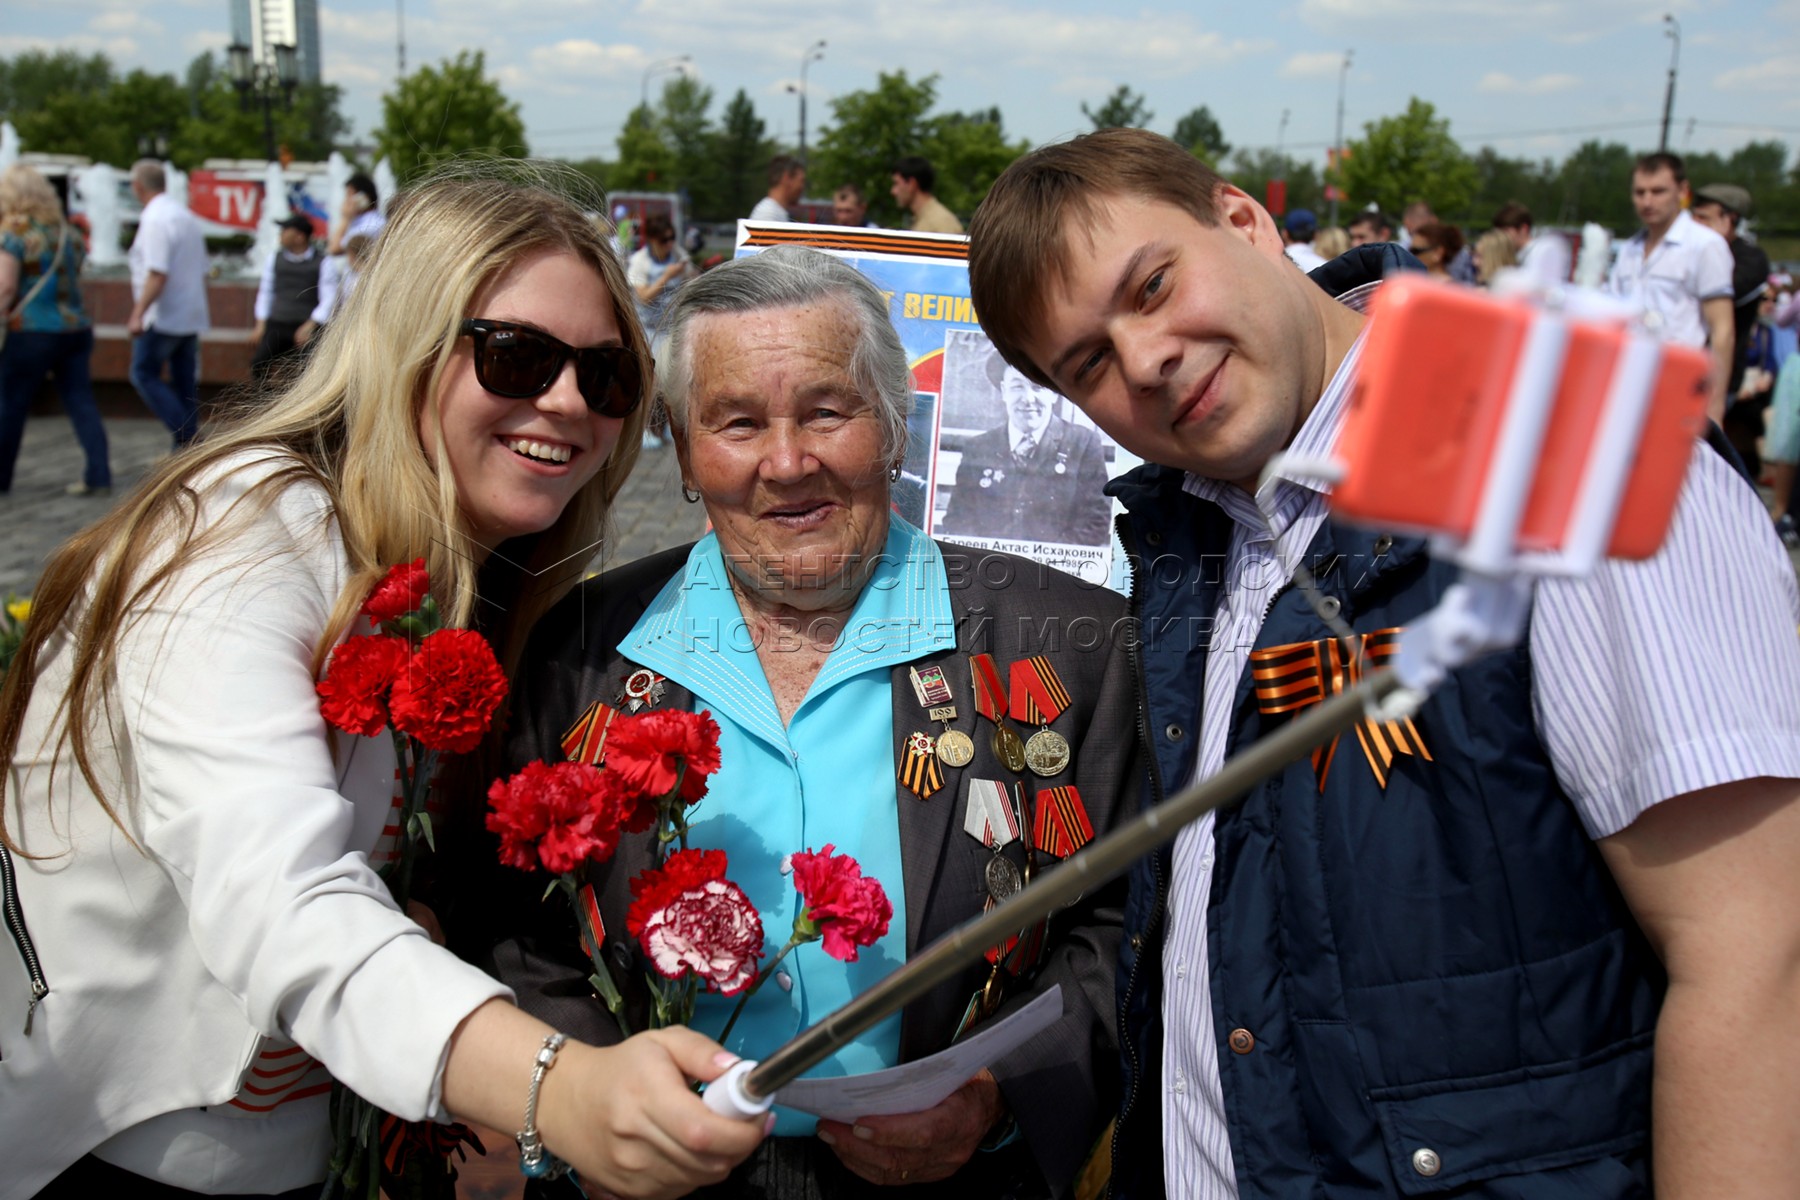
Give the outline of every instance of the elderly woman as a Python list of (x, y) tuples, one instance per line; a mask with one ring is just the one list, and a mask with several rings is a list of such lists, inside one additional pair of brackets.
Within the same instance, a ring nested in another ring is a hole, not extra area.
[[(914, 952), (984, 909), (991, 881), (1026, 871), (1025, 838), (991, 849), (964, 821), (990, 780), (1040, 806), (1074, 803), (1051, 822), (1068, 835), (1057, 853), (1110, 824), (1136, 766), (1122, 599), (1020, 558), (941, 546), (891, 513), (889, 488), (902, 459), (912, 383), (884, 296), (853, 268), (815, 251), (785, 247), (725, 265), (687, 284), (667, 313), (666, 398), (687, 499), (704, 504), (714, 532), (695, 545), (619, 568), (587, 584), (548, 615), (529, 651), (515, 711), (514, 764), (563, 758), (560, 737), (594, 701), (710, 711), (722, 727), (722, 767), (692, 818), (690, 845), (729, 852), (732, 875), (761, 910), (771, 955), (786, 937), (797, 896), (780, 869), (784, 854), (834, 844), (885, 885), (895, 910), (888, 934), (849, 965), (803, 949), (750, 1001), (726, 1048), (759, 1059), (899, 966)], [(1065, 1016), (1032, 1044), (993, 1063), (929, 1112), (840, 1123), (778, 1108), (775, 1135), (717, 1194), (824, 1197), (868, 1194), (868, 1184), (915, 1186), (928, 1196), (1066, 1195), (1111, 1108), (1116, 894), (1106, 890), (1056, 918), (1038, 960), (1021, 964), (1008, 1005), (1061, 984)], [(514, 938), (497, 949), (498, 968), (529, 1010), (587, 1039), (617, 1041), (611, 1018), (590, 995), (573, 927)], [(842, 1049), (813, 1074), (857, 1074), (930, 1055), (948, 1046), (992, 972), (979, 958), (963, 973)], [(1003, 688), (1020, 677), (1014, 665), (1060, 683), (1067, 704), (1039, 714), (1043, 744), (1066, 740), (1064, 762), (1038, 745), (1027, 764), (976, 698), (971, 672), (991, 668)], [(594, 877), (613, 961), (631, 961), (623, 917), (629, 877), (647, 862), (649, 847), (629, 840)], [(734, 1000), (703, 996), (694, 1025), (717, 1037)], [(1042, 834), (1031, 852), (1041, 870), (1052, 863)]]

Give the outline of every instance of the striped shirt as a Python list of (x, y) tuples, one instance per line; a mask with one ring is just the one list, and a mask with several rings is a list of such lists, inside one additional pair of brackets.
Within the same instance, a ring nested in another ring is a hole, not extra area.
[[(1534, 717), (1556, 773), (1592, 838), (1616, 833), (1657, 802), (1706, 787), (1756, 776), (1800, 777), (1800, 586), (1757, 496), (1716, 453), (1696, 448), (1668, 540), (1656, 557), (1643, 563), (1606, 562), (1587, 580), (1545, 580), (1537, 588), (1530, 630)], [(1213, 818), (1209, 815), (1183, 830), (1175, 842), (1164, 965), (1162, 1097), (1167, 1193), (1189, 1200), (1236, 1200), (1237, 1187), (1220, 1078), (1208, 975), (1207, 912), (1214, 862)], [(1223, 763), (1235, 693), (1267, 610), (1325, 520), (1328, 484), (1276, 475), (1261, 492), (1269, 526), (1246, 492), (1218, 481), (1189, 476), (1184, 489), (1217, 505), (1235, 521), (1206, 669), (1196, 779), (1216, 772)], [(1351, 349), (1288, 449), (1295, 457), (1322, 458), (1338, 437), (1361, 343)], [(1374, 285), (1346, 293), (1342, 301), (1361, 312)]]

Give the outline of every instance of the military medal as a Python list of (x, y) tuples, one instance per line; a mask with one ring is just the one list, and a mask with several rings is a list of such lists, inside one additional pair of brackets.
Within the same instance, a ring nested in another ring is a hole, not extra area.
[(1094, 832), (1077, 788), (1071, 785), (1045, 789), (1037, 794), (1033, 841), (1047, 853), (1059, 859), (1066, 859), (1093, 840)]
[(626, 677), (621, 688), (621, 694), (614, 704), (629, 713), (635, 713), (644, 708), (661, 703), (665, 688), (665, 678), (646, 668), (638, 668)]
[(968, 765), (974, 754), (973, 740), (966, 734), (949, 726), (958, 714), (953, 702), (953, 694), (942, 666), (937, 663), (922, 667), (909, 668), (912, 685), (920, 704), (926, 708), (930, 719), (943, 723), (943, 728), (936, 738), (936, 755), (945, 766), (958, 768)]
[(1022, 828), (1018, 815), (1009, 801), (1006, 784), (994, 780), (970, 779), (967, 785), (964, 822), (965, 833), (994, 852), (983, 870), (987, 892), (993, 901), (999, 902), (1018, 892), (1024, 884), (1018, 867), (1002, 853), (1004, 847), (1020, 837)]
[(898, 774), (899, 781), (923, 801), (943, 786), (943, 779), (935, 753), (935, 739), (923, 732), (914, 732), (908, 736), (903, 746)]
[(596, 699), (561, 737), (560, 744), (567, 760), (598, 766), (603, 761), (605, 740), (611, 724), (619, 715), (618, 710)]
[(1070, 763), (1071, 750), (1065, 738), (1048, 727), (1067, 707), (1071, 698), (1053, 665), (1046, 656), (1034, 656), (1014, 663), (1011, 668), (1010, 715), (1021, 722), (1041, 726), (1024, 747), (1024, 761), (1036, 775), (1048, 778), (1061, 773)]
[(991, 745), (994, 754), (1011, 772), (1023, 772), (1027, 766), (1024, 745), (1018, 734), (1004, 720), (1007, 709), (1007, 695), (991, 655), (981, 654), (970, 657), (972, 682), (977, 712), (996, 723)]

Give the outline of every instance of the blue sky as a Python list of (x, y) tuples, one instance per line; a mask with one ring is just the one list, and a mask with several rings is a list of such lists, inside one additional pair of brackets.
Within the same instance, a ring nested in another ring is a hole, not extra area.
[[(403, 0), (409, 67), (479, 47), (509, 95), (521, 104), (532, 150), (557, 156), (614, 155), (616, 132), (644, 86), (645, 71), (684, 53), (721, 103), (742, 86), (775, 134), (791, 140), (797, 131), (796, 82), (804, 49), (824, 37), (826, 56), (808, 68), (810, 132), (828, 123), (831, 97), (870, 86), (881, 69), (940, 74), (940, 106), (961, 110), (1000, 106), (1010, 134), (1046, 142), (1088, 127), (1080, 103), (1096, 103), (1121, 82), (1144, 94), (1162, 132), (1197, 104), (1210, 106), (1234, 146), (1274, 146), (1320, 159), (1333, 137), (1342, 56), (1354, 50), (1344, 101), (1347, 140), (1367, 121), (1400, 111), (1414, 93), (1434, 103), (1466, 147), (1490, 144), (1509, 156), (1558, 157), (1591, 136), (1654, 149), (1673, 42), (1664, 34), (1664, 12), (1681, 22), (1680, 72), (1670, 141), (1676, 150), (1725, 150), (1752, 138), (1776, 137), (1800, 148), (1800, 0), (1289, 0), (1268, 5), (1078, 0), (893, 0), (837, 5), (735, 0)], [(0, 53), (59, 46), (105, 51), (123, 66), (178, 72), (195, 53), (228, 42), (228, 0), (7, 0)], [(321, 5), (326, 78), (343, 86), (357, 134), (367, 134), (395, 72), (395, 7), (389, 3)]]

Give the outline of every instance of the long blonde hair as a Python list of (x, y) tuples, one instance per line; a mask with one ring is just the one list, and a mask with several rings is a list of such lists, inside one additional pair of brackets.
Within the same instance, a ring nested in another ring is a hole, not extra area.
[[(314, 672), (353, 622), (367, 593), (392, 564), (425, 557), (439, 606), (452, 624), (480, 623), (494, 641), (509, 675), (537, 618), (578, 580), (613, 501), (638, 456), (647, 403), (629, 417), (609, 458), (548, 530), (503, 544), (482, 568), (449, 471), (434, 402), (459, 341), (459, 325), (485, 290), (514, 264), (542, 251), (571, 253), (600, 273), (622, 338), (638, 359), (645, 397), (652, 395), (649, 350), (627, 283), (610, 241), (563, 192), (577, 185), (543, 167), (511, 165), (506, 179), (493, 169), (459, 166), (396, 198), (390, 218), (344, 308), (329, 322), (305, 369), (274, 399), (240, 405), (204, 440), (168, 461), (117, 509), (55, 551), (40, 581), (24, 640), (0, 689), (0, 755), (13, 761), (46, 642), (60, 629), (75, 639), (72, 675), (56, 715), (81, 775), (114, 821), (125, 827), (94, 771), (87, 729), (105, 705), (105, 688), (127, 620), (186, 566), (242, 527), (231, 518), (200, 526), (198, 482), (246, 451), (271, 450), (287, 461), (234, 504), (226, 518), (255, 517), (291, 485), (310, 483), (326, 490), (351, 571), (314, 652)], [(19, 850), (7, 828), (0, 803), (0, 842)]]
[(26, 163), (14, 163), (0, 174), (0, 216), (14, 218), (22, 216), (54, 229), (64, 221), (63, 207), (54, 188), (39, 171)]

